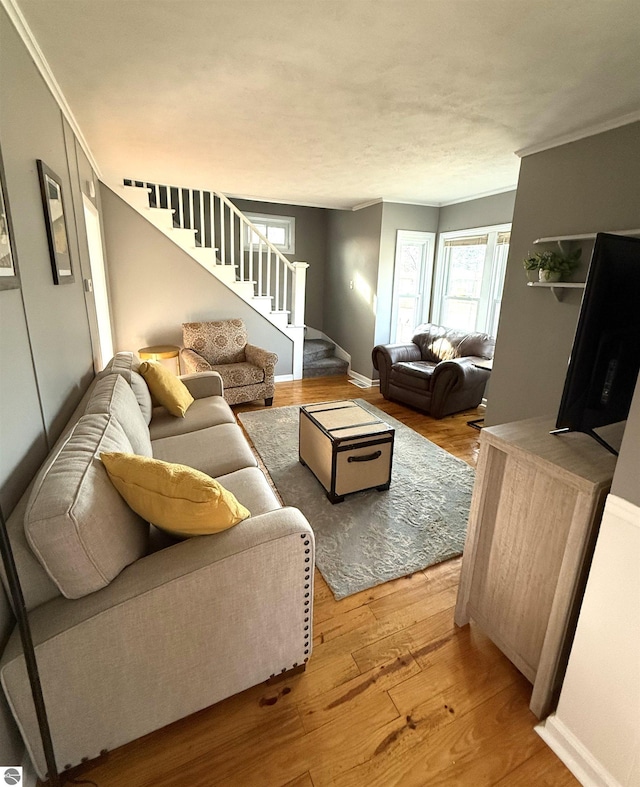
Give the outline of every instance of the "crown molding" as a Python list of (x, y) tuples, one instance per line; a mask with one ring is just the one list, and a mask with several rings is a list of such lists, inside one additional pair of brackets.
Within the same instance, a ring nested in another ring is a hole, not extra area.
[(223, 193), (230, 199), (242, 200), (249, 201), (282, 205), (288, 205), (294, 207), (305, 207), (336, 210), (350, 210), (352, 209), (333, 205), (319, 203), (303, 202), (281, 199), (275, 199), (224, 192)]
[(511, 192), (517, 190), (517, 183), (506, 187), (474, 194), (448, 201), (439, 203), (434, 207), (443, 207), (485, 198)]
[(527, 156), (582, 139), (640, 121), (640, 111), (636, 111), (606, 122), (587, 127), (581, 130), (570, 133), (539, 143), (519, 149), (514, 154), (521, 158)]
[(43, 78), (52, 95), (70, 126), (98, 178), (102, 177), (100, 169), (73, 113), (35, 37), (15, 0), (0, 0), (0, 4), (4, 7), (19, 36), (25, 45), (36, 67)]

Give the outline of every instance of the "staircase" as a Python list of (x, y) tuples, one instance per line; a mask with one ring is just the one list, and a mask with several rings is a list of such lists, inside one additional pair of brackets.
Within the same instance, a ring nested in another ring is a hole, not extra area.
[(303, 378), (321, 377), (343, 375), (347, 373), (348, 367), (348, 362), (339, 358), (335, 354), (335, 344), (329, 341), (322, 339), (307, 339), (304, 341), (303, 364)]
[(293, 341), (293, 377), (300, 380), (303, 375), (304, 319), (307, 263), (289, 261), (246, 217), (226, 196), (218, 192), (193, 190), (129, 180), (125, 180), (118, 193), (125, 201), (204, 268), (234, 292)]

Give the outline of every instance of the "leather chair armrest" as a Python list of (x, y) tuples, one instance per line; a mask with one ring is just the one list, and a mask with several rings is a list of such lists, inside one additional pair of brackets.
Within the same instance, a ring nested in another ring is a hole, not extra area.
[[(441, 418), (448, 413), (447, 400), (453, 392), (468, 391), (472, 394), (479, 387), (484, 387), (490, 375), (489, 371), (479, 368), (467, 357), (439, 362), (434, 368), (432, 379), (432, 395), (430, 413), (434, 418)], [(475, 405), (469, 404), (469, 408)], [(456, 409), (464, 409), (463, 406)]]
[(215, 371), (205, 371), (180, 376), (181, 381), (185, 384), (194, 399), (199, 399), (206, 398), (210, 396), (223, 396), (224, 389), (222, 379), (219, 373)]
[(379, 372), (380, 378), (380, 391), (383, 396), (388, 397), (389, 387), (389, 379), (392, 367), (395, 363), (421, 360), (421, 353), (419, 347), (413, 343), (401, 344), (377, 345), (372, 352), (372, 362), (375, 369)]
[(184, 348), (180, 350), (180, 357), (183, 367), (187, 373), (203, 372), (212, 370), (212, 368), (208, 361), (202, 356), (193, 350), (188, 348)]
[(278, 358), (277, 354), (247, 343), (245, 346), (245, 354), (247, 362), (264, 369), (266, 374), (270, 374), (273, 375)]
[(380, 370), (378, 363), (385, 364), (390, 368), (394, 364), (400, 362), (418, 361), (421, 360), (421, 353), (419, 347), (412, 342), (407, 344), (399, 344), (379, 345), (374, 348), (372, 355), (373, 365), (379, 372)]

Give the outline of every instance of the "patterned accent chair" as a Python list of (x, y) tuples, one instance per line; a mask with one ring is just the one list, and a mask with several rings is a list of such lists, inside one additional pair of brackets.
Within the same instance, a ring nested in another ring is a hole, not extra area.
[(219, 321), (183, 323), (183, 348), (180, 355), (185, 373), (216, 371), (221, 375), (224, 388), (224, 397), (229, 404), (248, 402), (263, 398), (267, 406), (272, 406), (274, 393), (274, 371), (278, 358), (276, 354), (247, 343), (247, 330), (241, 318)]

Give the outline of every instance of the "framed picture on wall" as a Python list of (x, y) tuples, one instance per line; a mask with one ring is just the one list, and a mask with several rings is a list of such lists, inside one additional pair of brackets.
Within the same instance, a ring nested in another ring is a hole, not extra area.
[(69, 245), (65, 214), (65, 208), (60, 178), (41, 160), (37, 160), (41, 191), (53, 276), (55, 284), (66, 284), (74, 282), (74, 277), (69, 249)]
[(5, 177), (1, 154), (0, 155), (0, 290), (14, 289), (20, 287), (16, 258), (13, 246), (13, 231), (5, 186)]

